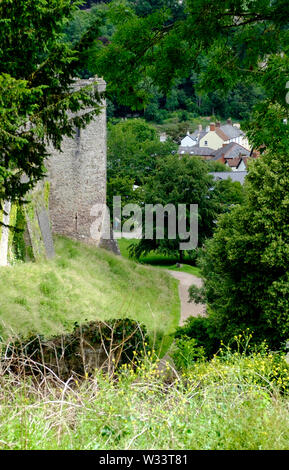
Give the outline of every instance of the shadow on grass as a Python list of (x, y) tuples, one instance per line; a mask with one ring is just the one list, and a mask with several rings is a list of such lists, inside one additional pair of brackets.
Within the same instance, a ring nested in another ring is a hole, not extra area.
[[(159, 268), (172, 270), (184, 272), (200, 277), (200, 272), (199, 268), (195, 266), (193, 261), (185, 254), (183, 262), (179, 267), (179, 260), (177, 256), (168, 256), (161, 254), (157, 253), (153, 253), (145, 256), (141, 256), (138, 261), (139, 263), (157, 267)], [(125, 239), (123, 238), (118, 240), (118, 243), (121, 254), (124, 258), (129, 258), (129, 246), (132, 244), (137, 243), (137, 239)]]

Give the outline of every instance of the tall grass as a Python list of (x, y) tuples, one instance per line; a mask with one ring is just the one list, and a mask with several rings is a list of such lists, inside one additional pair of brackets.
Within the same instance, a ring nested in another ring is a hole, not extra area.
[(269, 372), (276, 368), (276, 359), (270, 355), (264, 356), (253, 355), (246, 357), (238, 353), (222, 358), (215, 358), (209, 362), (198, 362), (192, 365), (190, 372), (180, 374), (169, 364), (159, 367), (158, 360), (153, 360), (150, 352), (144, 359), (123, 366), (120, 372), (109, 376), (98, 371), (92, 376), (79, 381), (72, 377), (65, 382), (48, 372), (37, 380), (6, 370), (0, 375), (0, 449), (7, 449), (289, 449), (289, 399), (285, 388), (278, 385), (278, 381), (273, 381)]
[(97, 248), (58, 237), (55, 243), (57, 256), (54, 260), (40, 263), (19, 263), (11, 267), (0, 268), (0, 335), (5, 339), (12, 335), (30, 336), (36, 333), (48, 337), (58, 334), (69, 333), (73, 330), (75, 323), (82, 324), (90, 321), (129, 317), (146, 325), (150, 335), (169, 335), (179, 323), (180, 307), (176, 281), (163, 271), (144, 266)]

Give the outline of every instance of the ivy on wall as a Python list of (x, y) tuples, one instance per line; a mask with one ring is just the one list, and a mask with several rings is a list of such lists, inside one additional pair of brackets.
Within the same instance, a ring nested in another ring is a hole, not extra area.
[[(50, 187), (49, 182), (45, 182), (38, 185), (38, 187), (28, 196), (25, 204), (13, 203), (11, 207), (9, 225), (10, 227), (8, 239), (8, 263), (10, 264), (18, 260), (23, 261), (39, 261), (46, 258), (46, 252), (41, 230), (39, 225), (37, 211), (45, 208), (48, 212), (49, 198), (49, 193)], [(0, 222), (3, 222), (3, 210), (0, 210)], [(2, 234), (2, 226), (0, 223), (0, 242)]]

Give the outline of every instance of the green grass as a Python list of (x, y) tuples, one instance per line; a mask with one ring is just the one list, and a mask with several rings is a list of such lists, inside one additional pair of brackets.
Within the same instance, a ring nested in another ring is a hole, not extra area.
[(163, 271), (144, 266), (100, 249), (59, 237), (55, 241), (56, 255), (54, 260), (38, 263), (18, 263), (12, 267), (0, 267), (0, 320), (1, 334), (5, 340), (10, 335), (21, 335), (25, 337), (36, 333), (49, 337), (57, 334), (71, 332), (75, 322), (82, 323), (89, 321), (128, 317), (145, 324), (151, 336), (156, 334), (169, 335), (179, 323), (180, 306), (176, 281)]
[[(277, 361), (268, 357), (232, 355), (230, 358), (192, 364), (192, 370), (177, 377), (171, 370), (163, 377), (159, 375), (156, 365), (147, 360), (135, 372), (127, 368), (116, 379), (98, 374), (81, 382), (63, 384), (55, 379), (55, 386), (49, 385), (40, 387), (28, 377), (24, 380), (12, 375), (0, 377), (0, 449), (38, 449), (93, 450), (164, 449), (240, 450), (289, 449), (289, 401), (288, 392), (281, 393), (281, 386), (272, 380)], [(281, 376), (287, 384), (288, 371)]]
[[(176, 263), (178, 263), (178, 258), (171, 256), (167, 256), (160, 254), (155, 253), (143, 256), (139, 259), (139, 263), (154, 266), (162, 269), (166, 269), (185, 272), (200, 277), (200, 270), (198, 267), (187, 264), (182, 264), (181, 268), (177, 268)], [(129, 259), (129, 252), (128, 248), (132, 243), (136, 243), (138, 241), (135, 239), (125, 239), (123, 238), (118, 240), (119, 249), (123, 257)], [(185, 258), (183, 263), (189, 263), (189, 259)]]

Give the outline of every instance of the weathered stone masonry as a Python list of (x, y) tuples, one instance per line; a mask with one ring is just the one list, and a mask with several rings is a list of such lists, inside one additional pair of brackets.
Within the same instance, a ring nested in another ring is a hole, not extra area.
[[(40, 182), (28, 197), (32, 202), (24, 208), (25, 224), (24, 243), (25, 247), (22, 257), (40, 260), (44, 257), (52, 257), (54, 253), (49, 218), (47, 211), (48, 203), (45, 194), (49, 195), (49, 213), (53, 232), (78, 240), (99, 245), (120, 254), (117, 244), (113, 239), (109, 223), (104, 223), (104, 211), (99, 211), (96, 205), (106, 205), (106, 151), (107, 147), (106, 130), (106, 107), (105, 100), (103, 100), (100, 113), (83, 129), (76, 129), (75, 138), (64, 138), (62, 145), (62, 152), (56, 151), (53, 147), (49, 149), (51, 155), (46, 164), (48, 171), (47, 179), (45, 183)], [(13, 238), (8, 228), (0, 225), (0, 266), (7, 265), (13, 257)], [(15, 212), (17, 208), (6, 202), (4, 210), (0, 214), (0, 221), (14, 226), (16, 217)], [(106, 84), (102, 79), (93, 78), (86, 80), (77, 80), (74, 85), (76, 89), (94, 84), (100, 93), (105, 91)], [(93, 237), (90, 231), (94, 227)], [(14, 217), (10, 217), (13, 211)], [(44, 190), (49, 187), (49, 191)]]
[[(75, 139), (64, 138), (61, 152), (54, 150), (47, 164), (50, 186), (50, 195), (49, 206), (53, 232), (90, 243), (96, 243), (100, 242), (91, 236), (90, 229), (95, 217), (90, 215), (92, 207), (96, 204), (106, 204), (106, 106), (103, 100), (101, 112), (83, 129), (76, 129)], [(77, 81), (76, 87), (84, 87), (95, 82), (99, 92), (105, 91), (105, 82), (98, 78)]]

